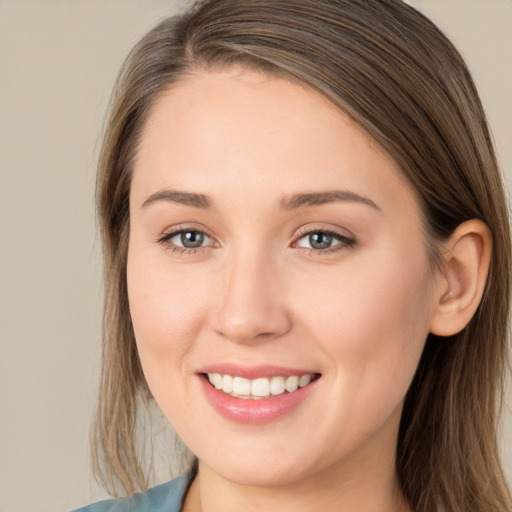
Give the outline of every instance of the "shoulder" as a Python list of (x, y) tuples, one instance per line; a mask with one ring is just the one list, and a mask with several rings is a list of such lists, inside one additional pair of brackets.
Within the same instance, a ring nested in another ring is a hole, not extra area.
[(102, 501), (75, 510), (72, 512), (180, 512), (182, 500), (190, 478), (190, 474), (186, 474), (170, 481), (152, 488), (143, 493), (137, 494), (128, 498), (113, 499)]

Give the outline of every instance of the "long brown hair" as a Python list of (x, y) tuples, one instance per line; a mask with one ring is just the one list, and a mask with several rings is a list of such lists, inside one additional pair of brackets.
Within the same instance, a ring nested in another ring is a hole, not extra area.
[(112, 492), (119, 485), (128, 495), (148, 485), (134, 439), (139, 403), (150, 398), (137, 354), (129, 312), (126, 281), (126, 263), (129, 227), (129, 194), (132, 163), (148, 111), (160, 93), (184, 77), (209, 69), (238, 65), (299, 82), (317, 90), (354, 119), (394, 158), (418, 195), (422, 208), (426, 235), (433, 262), (437, 261), (439, 243), (449, 237), (457, 226), (468, 219), (481, 219), (489, 226), (493, 241), (492, 260), (483, 299), (474, 317), (462, 332), (448, 339), (429, 335), (416, 375), (406, 397), (397, 446), (397, 473), (403, 492), (416, 512), (511, 511), (512, 504), (499, 459), (496, 437), (507, 358), (511, 281), (511, 243), (506, 202), (485, 114), (468, 69), (457, 50), (432, 22), (400, 0), (208, 0), (197, 3), (183, 15), (166, 19), (147, 34), (131, 52), (119, 76), (115, 89), (99, 163), (97, 197), (104, 254), (105, 298), (103, 361), (100, 395), (93, 440), (94, 465), (100, 479)]

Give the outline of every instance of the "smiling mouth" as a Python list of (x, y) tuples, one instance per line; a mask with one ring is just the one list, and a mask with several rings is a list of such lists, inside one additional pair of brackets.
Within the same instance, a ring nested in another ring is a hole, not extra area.
[(286, 376), (276, 376), (269, 378), (263, 377), (251, 380), (243, 377), (217, 373), (203, 374), (213, 387), (222, 392), (230, 396), (243, 399), (261, 400), (285, 394), (289, 394), (293, 393), (299, 389), (305, 387), (321, 376), (317, 373), (312, 373), (299, 376), (298, 375)]

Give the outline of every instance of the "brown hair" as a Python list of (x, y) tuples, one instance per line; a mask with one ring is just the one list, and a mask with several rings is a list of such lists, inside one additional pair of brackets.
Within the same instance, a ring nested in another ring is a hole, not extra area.
[(129, 312), (126, 281), (126, 263), (129, 227), (129, 193), (132, 162), (149, 109), (161, 92), (183, 78), (206, 69), (239, 65), (303, 83), (319, 91), (354, 119), (395, 159), (422, 202), (425, 229), (434, 261), (438, 255), (436, 249), (464, 220), (481, 219), (489, 226), (493, 241), (492, 261), (483, 298), (474, 317), (462, 332), (448, 339), (430, 335), (405, 402), (397, 447), (397, 474), (404, 493), (416, 512), (511, 511), (512, 505), (499, 460), (496, 437), (507, 357), (511, 280), (511, 246), (506, 201), (484, 112), (469, 72), (456, 49), (433, 23), (401, 0), (208, 0), (197, 3), (183, 15), (166, 19), (147, 34), (131, 52), (117, 80), (99, 163), (97, 197), (104, 253), (105, 297), (103, 367), (93, 446), (96, 474), (112, 492), (118, 483), (128, 495), (148, 485), (133, 441), (140, 398), (150, 400), (137, 353)]

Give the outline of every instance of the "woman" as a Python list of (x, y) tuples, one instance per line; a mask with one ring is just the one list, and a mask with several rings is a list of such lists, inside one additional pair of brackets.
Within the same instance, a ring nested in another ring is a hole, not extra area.
[(131, 53), (118, 80), (99, 164), (98, 205), (104, 243), (106, 296), (103, 371), (95, 435), (95, 468), (107, 488), (131, 495), (147, 487), (134, 439), (137, 407), (153, 398), (195, 457), (190, 472), (178, 479), (128, 499), (102, 502), (84, 510), (152, 510), (214, 511), (249, 510), (510, 511), (511, 501), (497, 453), (496, 432), (507, 347), (507, 324), (510, 307), (510, 234), (503, 190), (483, 109), (463, 59), (440, 31), (422, 15), (399, 0), (206, 0), (180, 17), (167, 19), (149, 32)]

